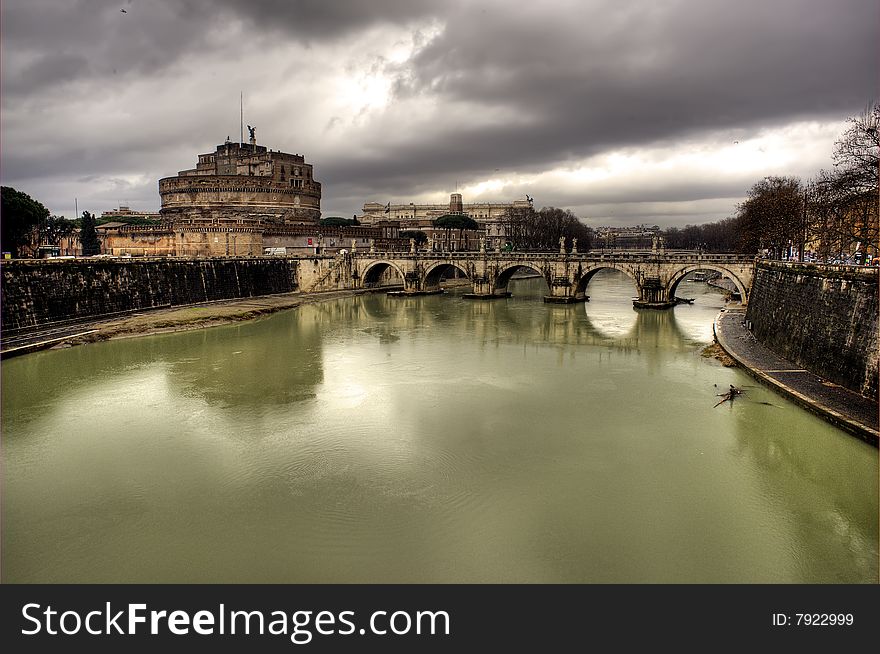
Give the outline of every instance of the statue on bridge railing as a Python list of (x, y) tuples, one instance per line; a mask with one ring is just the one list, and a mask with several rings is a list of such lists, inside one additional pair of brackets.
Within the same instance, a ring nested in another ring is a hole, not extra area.
[(577, 254), (577, 240), (578, 240), (575, 236), (572, 240), (572, 248), (571, 253), (573, 254)]
[(565, 254), (565, 238), (563, 235), (559, 240), (560, 246), (560, 251), (559, 249), (560, 254)]

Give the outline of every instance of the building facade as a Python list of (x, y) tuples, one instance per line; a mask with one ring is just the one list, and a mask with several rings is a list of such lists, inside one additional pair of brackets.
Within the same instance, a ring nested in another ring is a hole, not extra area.
[(101, 212), (100, 221), (103, 224), (114, 222), (142, 224), (150, 223), (159, 224), (161, 221), (161, 214), (152, 212), (136, 211), (125, 205), (120, 205), (117, 209)]
[(651, 249), (655, 243), (655, 239), (662, 237), (662, 229), (658, 226), (639, 225), (630, 227), (618, 227), (602, 226), (595, 228), (596, 237), (593, 247), (599, 249)]
[[(462, 194), (452, 193), (448, 204), (399, 204), (368, 202), (364, 204), (363, 215), (358, 216), (358, 220), (365, 225), (389, 221), (398, 223), (401, 231), (412, 230), (422, 231), (427, 234), (432, 244), (445, 243), (451, 238), (451, 249), (477, 249), (479, 239), (486, 238), (486, 248), (493, 249), (504, 247), (506, 240), (505, 219), (509, 211), (515, 209), (526, 209), (532, 206), (530, 200), (516, 200), (510, 203), (463, 203)], [(461, 214), (469, 216), (480, 225), (481, 230), (467, 230), (461, 235), (462, 243), (458, 242), (459, 233), (446, 234), (445, 230), (433, 227), (433, 221), (446, 214)]]

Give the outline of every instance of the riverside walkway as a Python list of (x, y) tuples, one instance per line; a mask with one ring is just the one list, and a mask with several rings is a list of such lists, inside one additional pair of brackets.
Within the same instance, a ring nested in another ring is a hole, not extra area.
[(799, 404), (848, 432), (877, 447), (880, 424), (880, 410), (877, 402), (836, 384), (827, 381), (815, 374), (779, 356), (757, 341), (744, 324), (745, 308), (730, 308), (719, 314), (714, 325), (715, 337), (721, 347), (753, 376), (763, 383), (775, 388)]

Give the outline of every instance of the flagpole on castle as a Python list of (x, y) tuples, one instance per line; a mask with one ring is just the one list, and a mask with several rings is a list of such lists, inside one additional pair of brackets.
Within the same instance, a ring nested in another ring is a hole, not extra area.
[(239, 143), (243, 143), (243, 92), (240, 92), (240, 139)]

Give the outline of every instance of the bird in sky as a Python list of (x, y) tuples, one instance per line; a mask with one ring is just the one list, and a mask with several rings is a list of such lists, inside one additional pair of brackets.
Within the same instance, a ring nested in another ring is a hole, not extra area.
[(126, 11), (124, 8), (119, 10), (121, 11), (119, 12), (123, 13), (127, 13), (127, 9)]
[(526, 193), (526, 197), (527, 201), (531, 203), (533, 200), (533, 198), (527, 194)]

